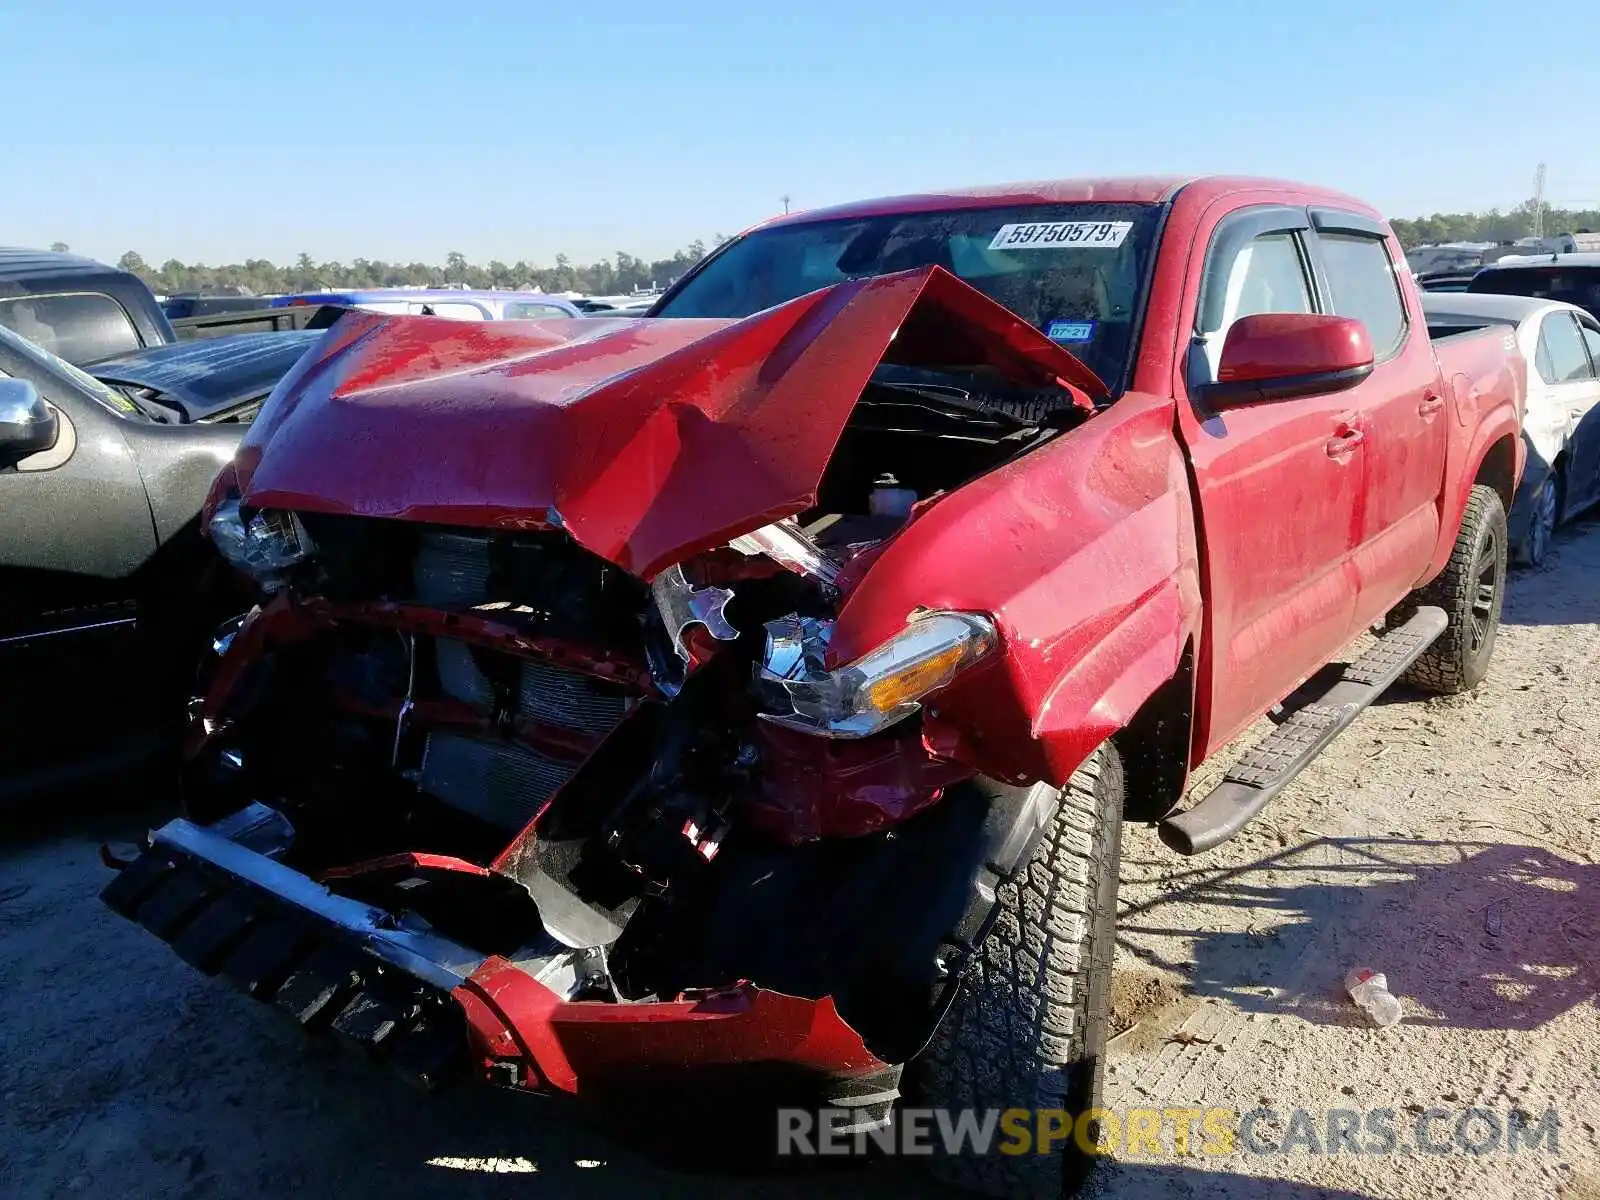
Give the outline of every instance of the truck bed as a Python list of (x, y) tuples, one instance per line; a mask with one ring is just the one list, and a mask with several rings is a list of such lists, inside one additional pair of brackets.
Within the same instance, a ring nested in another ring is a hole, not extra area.
[(1503, 324), (1449, 332), (1441, 336), (1430, 336), (1441, 374), (1461, 411), (1470, 411), (1478, 396), (1505, 394), (1504, 388), (1516, 397), (1518, 412), (1523, 411), (1525, 404), (1525, 379), (1524, 360), (1517, 347), (1514, 330)]

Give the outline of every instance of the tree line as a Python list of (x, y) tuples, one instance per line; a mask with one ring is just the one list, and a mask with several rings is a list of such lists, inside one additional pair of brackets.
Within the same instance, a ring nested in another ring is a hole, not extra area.
[[(405, 263), (357, 258), (349, 262), (318, 262), (305, 252), (292, 264), (280, 266), (260, 257), (218, 266), (169, 259), (157, 267), (146, 262), (136, 250), (123, 254), (117, 264), (141, 278), (159, 294), (242, 292), (257, 295), (305, 292), (328, 288), (437, 287), (461, 285), (477, 289), (490, 288), (555, 292), (573, 291), (592, 295), (621, 294), (670, 284), (707, 253), (707, 245), (699, 239), (668, 257), (651, 260), (622, 251), (594, 263), (577, 265), (564, 254), (557, 255), (553, 266), (535, 266), (525, 261), (472, 264), (460, 252), (450, 252), (443, 264)], [(713, 244), (727, 240), (719, 234)]]
[[(553, 266), (535, 266), (526, 261), (471, 264), (458, 252), (450, 253), (443, 264), (403, 263), (357, 258), (350, 262), (318, 262), (303, 252), (293, 264), (281, 266), (260, 258), (216, 266), (170, 259), (158, 266), (149, 265), (136, 250), (123, 254), (118, 265), (136, 274), (161, 294), (243, 292), (257, 295), (311, 291), (320, 289), (463, 285), (470, 287), (609, 295), (669, 285), (707, 253), (707, 245), (699, 239), (668, 257), (650, 260), (618, 250), (613, 257), (582, 265), (575, 264), (564, 254), (557, 255)], [(1535, 206), (1531, 199), (1503, 212), (1497, 209), (1476, 213), (1437, 213), (1427, 217), (1392, 219), (1392, 226), (1404, 247), (1451, 241), (1508, 241), (1531, 233)], [(1600, 231), (1600, 209), (1578, 210), (1546, 207), (1543, 224), (1547, 233)], [(63, 252), (68, 246), (58, 242), (51, 248)], [(718, 234), (711, 245), (720, 245), (726, 238)]]
[[(1402, 245), (1408, 249), (1414, 246), (1454, 241), (1497, 242), (1511, 241), (1531, 234), (1536, 203), (1530, 199), (1505, 212), (1495, 209), (1480, 213), (1462, 213), (1440, 214), (1412, 219), (1392, 219), (1391, 223)], [(1547, 207), (1544, 211), (1544, 230), (1546, 234), (1600, 231), (1600, 209), (1577, 210)]]

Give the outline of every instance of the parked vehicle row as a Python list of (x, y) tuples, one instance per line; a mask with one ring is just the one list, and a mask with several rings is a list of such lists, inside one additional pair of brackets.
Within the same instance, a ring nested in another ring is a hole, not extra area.
[(1575, 252), (1534, 258), (1504, 259), (1475, 273), (1467, 288), (1469, 292), (1527, 296), (1573, 304), (1600, 318), (1600, 252)]
[(1514, 330), (1526, 377), (1527, 408), (1522, 429), (1528, 463), (1510, 515), (1511, 542), (1521, 560), (1535, 566), (1544, 560), (1557, 525), (1600, 501), (1600, 319), (1583, 309), (1561, 301), (1487, 293), (1423, 296), (1430, 333), (1437, 339), (1470, 330), (1496, 326)]
[(381, 313), (432, 316), (471, 321), (578, 317), (585, 314), (569, 300), (543, 293), (447, 289), (374, 289), (318, 292), (274, 297), (269, 304), (273, 308), (328, 305)]
[(1406, 251), (1406, 265), (1424, 288), (1439, 283), (1439, 290), (1459, 290), (1449, 284), (1461, 275), (1469, 278), (1479, 269), (1508, 259), (1537, 258), (1581, 252), (1600, 251), (1600, 235), (1586, 230), (1541, 237), (1529, 236), (1507, 241), (1452, 242), (1417, 246)]
[[(1073, 181), (890, 198), (779, 218), (718, 248), (635, 322), (534, 322), (490, 339), (464, 324), (350, 311), (283, 378), (206, 501), (208, 535), (263, 601), (217, 638), (187, 742), (184, 809), (106, 888), (106, 900), (204, 969), (420, 1078), (644, 1101), (688, 1081), (737, 1082), (741, 1109), (779, 1078), (789, 1101), (846, 1105), (862, 1130), (883, 1125), (901, 1089), (944, 1109), (1093, 1108), (1104, 1063), (1122, 821), (1156, 821), (1168, 847), (1192, 855), (1234, 835), (1396, 678), (1449, 694), (1482, 680), (1495, 645), (1508, 549), (1506, 514), (1522, 475), (1525, 368), (1516, 337), (1497, 324), (1434, 337), (1396, 239), (1376, 211), (1338, 192), (1251, 179)], [(1182, 812), (1189, 773), (1379, 622), (1388, 629), (1371, 650)], [(944, 1178), (998, 1194), (1061, 1193), (1094, 1161), (1073, 1139), (1053, 1156), (933, 1158)]]

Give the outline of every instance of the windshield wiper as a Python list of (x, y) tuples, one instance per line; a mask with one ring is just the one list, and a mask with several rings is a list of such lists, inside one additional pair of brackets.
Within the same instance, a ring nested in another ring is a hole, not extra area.
[(149, 389), (135, 390), (119, 386), (112, 386), (114, 390), (127, 397), (143, 415), (156, 423), (173, 425), (185, 423), (185, 411), (175, 402), (167, 402), (160, 394)]

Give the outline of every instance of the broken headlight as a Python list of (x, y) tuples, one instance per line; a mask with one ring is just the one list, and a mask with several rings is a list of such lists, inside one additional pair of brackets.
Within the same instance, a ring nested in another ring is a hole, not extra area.
[(236, 497), (227, 497), (220, 502), (210, 517), (208, 535), (221, 553), (232, 565), (268, 586), (276, 583), (282, 572), (309, 557), (315, 547), (294, 513), (266, 510), (246, 511)]
[(921, 698), (949, 683), (964, 668), (993, 651), (999, 640), (990, 619), (970, 613), (934, 612), (915, 617), (904, 630), (854, 662), (827, 671), (822, 665), (832, 622), (794, 616), (767, 623), (767, 658), (759, 673), (759, 688), (770, 700), (785, 702), (788, 711), (761, 713), (763, 719), (791, 728), (838, 738), (860, 738), (876, 733), (919, 711)]

